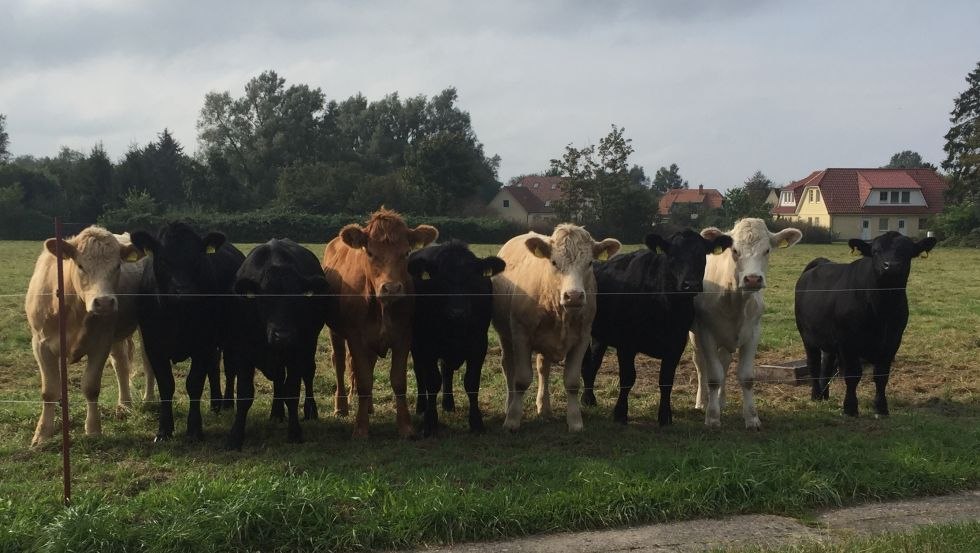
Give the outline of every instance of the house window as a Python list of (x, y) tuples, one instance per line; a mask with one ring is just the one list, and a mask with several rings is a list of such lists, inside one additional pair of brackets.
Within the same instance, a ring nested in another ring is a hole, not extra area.
[(909, 204), (910, 202), (910, 191), (902, 191), (901, 194), (901, 203), (904, 204)]
[(816, 201), (819, 202), (820, 200), (820, 191), (821, 190), (817, 189), (815, 195)]
[(817, 226), (820, 226), (820, 218), (818, 217), (817, 216), (814, 220), (814, 224)]
[(811, 225), (813, 224), (813, 219), (812, 217), (808, 217), (807, 220), (808, 224)]
[(811, 189), (809, 191), (809, 200), (810, 202), (814, 202), (814, 191), (815, 190)]
[(918, 227), (920, 230), (924, 230), (928, 229), (928, 219), (926, 218), (919, 218), (918, 221)]
[(510, 205), (510, 204), (509, 200), (505, 199), (503, 201), (503, 206), (504, 208), (508, 208)]
[(879, 219), (879, 223), (878, 228), (879, 231), (887, 231), (888, 229), (888, 225), (889, 221), (887, 217), (884, 217)]
[(898, 230), (902, 235), (906, 234), (905, 220), (903, 219), (899, 219), (898, 222)]
[(879, 195), (879, 201), (882, 203), (887, 203), (888, 199), (888, 192), (886, 191), (881, 191)]
[(891, 191), (891, 195), (890, 202), (894, 204), (900, 203), (899, 202), (899, 192), (897, 191)]

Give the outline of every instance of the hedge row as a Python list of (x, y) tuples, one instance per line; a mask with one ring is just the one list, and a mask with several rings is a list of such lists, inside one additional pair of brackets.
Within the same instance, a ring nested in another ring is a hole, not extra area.
[[(238, 213), (194, 212), (172, 212), (163, 214), (131, 213), (120, 210), (105, 212), (98, 222), (114, 232), (129, 231), (140, 229), (155, 229), (170, 221), (183, 221), (200, 232), (220, 231), (236, 242), (263, 242), (272, 238), (289, 238), (299, 242), (316, 243), (325, 242), (334, 237), (344, 225), (351, 223), (365, 224), (367, 215), (337, 214), (315, 214), (296, 212), (264, 210)], [(406, 221), (411, 227), (423, 223), (435, 226), (440, 232), (440, 241), (457, 239), (472, 243), (502, 243), (513, 237), (527, 231), (522, 226), (500, 219), (485, 217), (433, 217), (406, 215)]]

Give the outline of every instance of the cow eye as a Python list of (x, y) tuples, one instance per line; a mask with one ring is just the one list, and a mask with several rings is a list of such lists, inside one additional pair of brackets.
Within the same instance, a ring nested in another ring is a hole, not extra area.
[(739, 251), (737, 249), (733, 248), (732, 249), (732, 253), (736, 256), (740, 255), (739, 254)]
[(369, 249), (365, 248), (364, 249), (365, 252), (369, 258), (373, 258), (373, 255)]
[(551, 263), (553, 267), (557, 269), (558, 267), (558, 265), (556, 261), (552, 260)]
[(769, 254), (771, 250), (772, 249), (768, 249), (765, 251), (765, 255), (769, 255)]
[(80, 271), (85, 272), (85, 269), (82, 264), (81, 264), (76, 261), (76, 266)]

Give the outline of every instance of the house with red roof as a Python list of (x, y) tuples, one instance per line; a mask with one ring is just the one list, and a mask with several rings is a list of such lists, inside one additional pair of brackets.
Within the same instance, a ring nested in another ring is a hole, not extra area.
[(843, 239), (854, 238), (871, 239), (890, 230), (913, 236), (924, 235), (931, 218), (944, 209), (944, 193), (947, 187), (945, 180), (934, 169), (885, 169), (829, 168), (817, 171), (780, 189), (777, 203), (772, 207), (773, 218), (804, 222), (828, 228), (838, 237)]
[(721, 208), (723, 203), (723, 196), (717, 189), (705, 188), (700, 184), (697, 189), (670, 189), (660, 198), (658, 209), (658, 216), (666, 217), (673, 213), (681, 210), (685, 213), (696, 214), (703, 214), (710, 210)]
[(502, 187), (491, 201), (488, 207), (505, 219), (516, 222), (531, 228), (538, 228), (555, 223), (555, 217), (554, 203), (562, 197), (561, 182), (561, 177), (534, 176), (527, 176), (512, 185)]

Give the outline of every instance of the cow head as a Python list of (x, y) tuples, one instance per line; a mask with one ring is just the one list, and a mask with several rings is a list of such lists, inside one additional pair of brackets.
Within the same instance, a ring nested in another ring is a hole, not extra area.
[(488, 295), (492, 293), (491, 277), (503, 271), (506, 263), (498, 257), (494, 256), (479, 258), (462, 242), (452, 241), (441, 246), (439, 252), (431, 258), (413, 256), (409, 261), (408, 270), (416, 282), (416, 292), (422, 295), (431, 295), (433, 301), (438, 303), (446, 320), (463, 323), (470, 318), (475, 303), (486, 300)]
[(565, 310), (576, 310), (586, 305), (586, 281), (594, 278), (591, 267), (592, 261), (596, 259), (604, 260), (618, 252), (622, 244), (617, 240), (608, 238), (600, 242), (594, 241), (589, 233), (582, 227), (565, 223), (557, 226), (550, 237), (532, 236), (526, 239), (525, 245), (535, 257), (548, 261), (553, 272), (560, 278), (559, 295), (559, 303)]
[(420, 248), (434, 241), (438, 235), (437, 229), (428, 225), (420, 225), (410, 230), (397, 212), (382, 208), (373, 214), (365, 227), (353, 223), (342, 228), (339, 234), (342, 241), (349, 247), (360, 252), (360, 261), (368, 280), (371, 292), (385, 303), (405, 296), (408, 286), (408, 276), (407, 267), (408, 257), (412, 250)]
[(903, 283), (907, 282), (912, 258), (919, 257), (926, 257), (936, 244), (936, 238), (930, 237), (916, 241), (895, 231), (890, 231), (868, 242), (858, 239), (851, 239), (848, 243), (853, 253), (872, 258), (874, 270), (879, 279)]
[(665, 268), (668, 278), (668, 290), (695, 294), (702, 291), (704, 274), (707, 255), (716, 255), (731, 247), (733, 242), (732, 238), (711, 227), (702, 232), (703, 236), (690, 230), (675, 233), (666, 239), (655, 233), (647, 235), (645, 241), (648, 248), (658, 254), (665, 256), (666, 262)]
[[(776, 248), (790, 247), (800, 241), (802, 234), (797, 228), (787, 228), (775, 233), (770, 232), (763, 220), (755, 218), (748, 218), (738, 221), (729, 233), (734, 242), (730, 248), (731, 257), (735, 264), (735, 283), (738, 289), (750, 291), (762, 290), (766, 285), (765, 277), (768, 267), (770, 253)], [(702, 231), (702, 236), (709, 238), (721, 233), (716, 229), (710, 228)]]
[[(84, 303), (88, 314), (98, 316), (114, 314), (118, 307), (116, 292), (122, 263), (134, 262), (143, 257), (141, 251), (129, 244), (121, 244), (117, 237), (101, 227), (90, 226), (74, 237), (61, 241), (60, 248), (62, 259), (71, 261), (74, 267), (71, 271), (66, 267), (65, 277)], [(58, 244), (56, 238), (50, 238), (44, 242), (45, 249), (53, 255), (57, 255)]]
[(239, 295), (249, 308), (254, 309), (258, 319), (263, 324), (266, 343), (273, 348), (283, 349), (291, 347), (301, 335), (305, 327), (297, 323), (313, 320), (321, 320), (325, 311), (324, 301), (329, 291), (329, 286), (323, 274), (305, 275), (300, 272), (290, 257), (281, 255), (271, 243), (265, 243), (252, 250), (239, 270), (234, 286), (234, 292)]
[(168, 300), (197, 301), (196, 295), (207, 291), (212, 277), (207, 272), (206, 256), (213, 254), (225, 243), (226, 239), (222, 233), (210, 233), (202, 237), (184, 223), (174, 222), (163, 227), (156, 237), (142, 230), (132, 233), (132, 244), (151, 257), (154, 274), (156, 278), (159, 293), (163, 294)]

